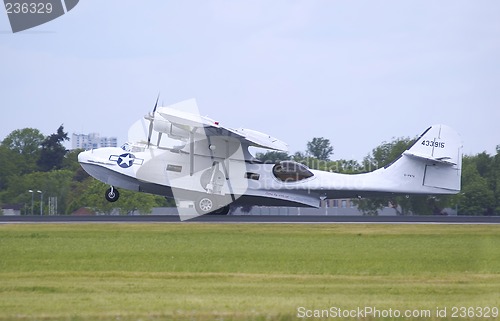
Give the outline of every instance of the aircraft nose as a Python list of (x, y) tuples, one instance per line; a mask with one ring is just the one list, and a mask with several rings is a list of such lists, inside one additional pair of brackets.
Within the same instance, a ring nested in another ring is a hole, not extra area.
[(91, 153), (91, 151), (84, 151), (78, 154), (78, 162), (80, 163), (88, 161), (89, 157)]

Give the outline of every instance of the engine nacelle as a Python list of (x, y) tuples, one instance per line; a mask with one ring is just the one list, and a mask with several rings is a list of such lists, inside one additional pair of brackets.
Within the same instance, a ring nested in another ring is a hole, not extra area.
[(158, 132), (166, 134), (173, 139), (184, 140), (189, 139), (189, 131), (172, 124), (172, 123), (165, 119), (160, 115), (156, 113), (153, 123), (153, 129)]

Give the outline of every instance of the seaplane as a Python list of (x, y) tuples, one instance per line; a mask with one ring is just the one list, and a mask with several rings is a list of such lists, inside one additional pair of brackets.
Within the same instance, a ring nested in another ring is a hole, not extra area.
[(344, 174), (310, 169), (306, 165), (290, 160), (279, 161), (274, 163), (262, 162), (255, 158), (251, 151), (255, 148), (277, 151), (288, 151), (288, 145), (275, 137), (250, 129), (224, 127), (217, 121), (200, 114), (195, 99), (159, 108), (157, 100), (152, 111), (131, 126), (127, 143), (120, 147), (98, 148), (81, 152), (77, 160), (88, 174), (110, 186), (104, 194), (109, 203), (119, 200), (119, 189), (155, 194), (179, 200), (193, 201), (195, 209), (178, 208), (181, 221), (205, 214), (228, 214), (231, 206), (257, 205), (266, 206), (319, 207), (322, 200), (340, 198), (359, 198), (397, 194), (402, 195), (427, 194), (438, 195), (459, 193), (461, 185), (462, 143), (459, 134), (448, 126), (439, 124), (428, 127), (416, 140), (414, 144), (388, 165), (368, 173)]

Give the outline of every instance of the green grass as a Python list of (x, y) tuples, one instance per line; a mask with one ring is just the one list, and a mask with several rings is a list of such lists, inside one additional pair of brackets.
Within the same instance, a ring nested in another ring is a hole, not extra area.
[[(437, 307), (500, 307), (500, 227), (491, 225), (225, 225), (187, 223), (183, 224), (128, 224), (0, 225), (0, 320), (278, 320), (297, 320), (297, 308), (322, 309), (337, 307), (344, 309), (372, 306), (382, 309), (428, 309), (434, 312)], [(367, 320), (382, 319), (368, 316)]]

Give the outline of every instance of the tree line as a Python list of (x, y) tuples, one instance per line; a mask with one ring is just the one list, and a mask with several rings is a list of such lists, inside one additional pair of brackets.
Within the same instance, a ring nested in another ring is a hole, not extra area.
[[(121, 214), (127, 214), (135, 211), (148, 212), (154, 207), (175, 206), (174, 202), (163, 197), (123, 190), (121, 199), (115, 203), (108, 203), (103, 196), (107, 186), (91, 177), (82, 169), (77, 160), (77, 156), (82, 150), (66, 150), (63, 143), (69, 139), (62, 124), (52, 135), (44, 136), (38, 129), (28, 128), (15, 130), (2, 140), (0, 146), (0, 208), (14, 204), (22, 204), (21, 213), (26, 214), (50, 213), (48, 198), (57, 199), (57, 214), (69, 214), (82, 207), (90, 207), (94, 212), (109, 213), (117, 210)], [(500, 215), (500, 144), (494, 156), (484, 152), (474, 155), (464, 155), (462, 169), (462, 190), (458, 195), (432, 196), (423, 195), (413, 196), (398, 196), (383, 198), (371, 198), (355, 200), (360, 211), (367, 215), (376, 215), (378, 211), (389, 204), (401, 215), (418, 215), (443, 214), (445, 208), (457, 209), (460, 215)], [(415, 138), (404, 137), (396, 138), (389, 142), (384, 142), (375, 148), (361, 161), (340, 159), (331, 161), (334, 149), (330, 141), (322, 137), (316, 137), (307, 143), (306, 151), (293, 154), (273, 151), (256, 154), (257, 159), (268, 162), (277, 162), (283, 160), (294, 160), (314, 169), (350, 174), (368, 172), (384, 166), (396, 159), (401, 153), (414, 143)], [(33, 194), (39, 191), (35, 199)], [(46, 200), (42, 203), (42, 196)]]
[[(121, 214), (127, 214), (135, 211), (150, 212), (152, 208), (172, 205), (173, 203), (160, 196), (133, 192), (124, 190), (121, 199), (113, 205), (104, 199), (104, 191), (109, 187), (91, 177), (80, 166), (77, 159), (78, 155), (82, 150), (66, 150), (63, 143), (69, 139), (62, 124), (53, 135), (45, 136), (37, 129), (29, 128), (15, 130), (2, 140), (0, 144), (0, 209), (21, 204), (21, 214), (38, 214), (42, 212), (46, 214), (55, 209), (54, 202), (57, 203), (57, 214), (69, 214), (83, 207), (87, 207), (96, 212), (107, 213), (117, 211)], [(48, 199), (52, 199), (52, 208), (49, 208)]]

